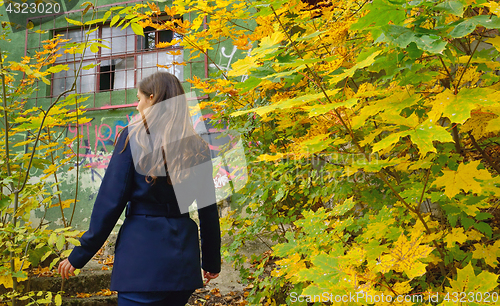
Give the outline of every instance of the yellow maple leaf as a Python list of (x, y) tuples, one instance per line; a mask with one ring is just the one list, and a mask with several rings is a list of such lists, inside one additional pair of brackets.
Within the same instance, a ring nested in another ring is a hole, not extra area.
[(424, 245), (420, 245), (422, 238), (417, 239), (413, 238), (409, 241), (404, 234), (401, 234), (390, 253), (385, 255), (382, 255), (380, 259), (379, 272), (386, 273), (393, 269), (397, 272), (405, 272), (409, 279), (413, 279), (426, 273), (426, 265), (418, 260), (420, 259), (424, 259), (431, 253), (434, 248)]
[(410, 281), (405, 281), (407, 282), (396, 282), (392, 288), (396, 293), (401, 294), (407, 293), (413, 290), (412, 286), (408, 283), (410, 283)]
[(354, 264), (360, 265), (365, 261), (367, 252), (363, 247), (357, 246), (353, 246), (347, 253), (344, 257), (343, 259), (348, 261), (349, 263)]
[(497, 117), (488, 121), (487, 124), (487, 126), (485, 128), (485, 132), (495, 132), (499, 130), (500, 130), (500, 116), (498, 117)]
[[(471, 111), (480, 107), (487, 107), (497, 104), (496, 93), (494, 90), (486, 88), (467, 88), (461, 90), (456, 96), (453, 91), (447, 89), (435, 96), (433, 100), (428, 100), (427, 105), (432, 106), (432, 110), (427, 114), (432, 122), (436, 122), (442, 117), (448, 117), (452, 122), (463, 123), (471, 117)], [(474, 78), (471, 74), (470, 78)]]
[(456, 280), (450, 279), (451, 288), (447, 288), (446, 292), (489, 292), (497, 287), (497, 283), (498, 275), (487, 271), (483, 271), (478, 275), (476, 277), (474, 270), (470, 261), (467, 266), (462, 269), (457, 269), (457, 275)]
[[(488, 129), (489, 125), (489, 121), (496, 117), (496, 115), (488, 112), (472, 112), (471, 117), (465, 123), (462, 127), (461, 131), (465, 133), (470, 131), (473, 136), (477, 139), (487, 135), (490, 131)], [(498, 130), (498, 125), (497, 128)]]
[(424, 217), (425, 224), (426, 223), (428, 228), (431, 230), (431, 234), (426, 233), (427, 229), (422, 222), (418, 221), (412, 227), (410, 234), (413, 239), (417, 239), (421, 237), (421, 243), (428, 243), (434, 240), (441, 238), (442, 234), (438, 229), (439, 227), (439, 223), (435, 221), (431, 220), (431, 214)]
[(281, 42), (286, 37), (284, 33), (280, 31), (275, 31), (271, 36), (263, 37), (258, 48), (254, 49), (251, 54), (261, 58), (271, 53), (277, 49), (281, 46)]
[(500, 255), (500, 240), (495, 243), (495, 244), (488, 246), (478, 243), (473, 245), (475, 249), (472, 253), (472, 258), (483, 259), (485, 260), (486, 264), (494, 268), (498, 265), (498, 263), (497, 259)]
[(471, 228), (466, 232), (469, 241), (470, 240), (474, 240), (479, 241), (483, 236), (484, 238), (484, 234), (481, 233), (475, 229)]
[(244, 58), (239, 60), (232, 64), (232, 70), (228, 72), (229, 77), (230, 76), (239, 76), (247, 74), (250, 69), (257, 67), (257, 61), (256, 57), (246, 57)]
[(258, 161), (265, 161), (269, 162), (270, 161), (278, 161), (282, 159), (286, 154), (278, 152), (276, 155), (262, 154), (259, 156), (258, 157)]
[(453, 228), (451, 232), (444, 239), (444, 240), (447, 244), (447, 248), (452, 248), (455, 242), (461, 244), (467, 241), (467, 235), (464, 234), (464, 230), (460, 227), (461, 228)]
[(474, 193), (481, 194), (482, 190), (481, 183), (475, 179), (487, 180), (492, 178), (489, 172), (483, 169), (479, 170), (477, 168), (480, 162), (478, 159), (477, 161), (473, 161), (467, 164), (461, 163), (456, 171), (450, 170), (443, 170), (444, 175), (436, 179), (432, 184), (441, 187), (445, 187), (445, 195), (451, 198), (458, 194), (462, 189), (466, 192), (472, 191)]

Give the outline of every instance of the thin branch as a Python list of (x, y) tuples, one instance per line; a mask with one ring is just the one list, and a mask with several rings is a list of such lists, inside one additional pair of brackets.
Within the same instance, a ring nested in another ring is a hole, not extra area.
[(500, 168), (483, 149), (479, 146), (471, 132), (468, 132), (469, 135), (471, 139), (473, 146), (480, 152), (483, 157), (493, 169), (495, 169), (500, 175)]
[(455, 87), (455, 95), (459, 94), (458, 93), (458, 89), (462, 79), (465, 74), (475, 53), (481, 42), (484, 37), (483, 35), (485, 31), (483, 29), (482, 33), (481, 33), (476, 45), (470, 56), (462, 73)]
[[(438, 56), (438, 57), (440, 60), (443, 66), (443, 67), (448, 75), (450, 82), (450, 84), (453, 84), (453, 79), (449, 70), (448, 71), (448, 67), (445, 64), (441, 56)], [(458, 87), (455, 87), (455, 93), (457, 89), (456, 88)]]

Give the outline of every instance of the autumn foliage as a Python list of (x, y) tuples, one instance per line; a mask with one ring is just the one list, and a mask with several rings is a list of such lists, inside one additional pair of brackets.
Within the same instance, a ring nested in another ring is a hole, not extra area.
[[(252, 305), (305, 305), (309, 302), (345, 305), (492, 305), (498, 303), (498, 282), (500, 247), (500, 111), (499, 96), (500, 6), (496, 1), (472, 0), (403, 1), (376, 0), (368, 1), (320, 1), (280, 0), (248, 1), (222, 0), (209, 1), (175, 0), (171, 6), (148, 4), (146, 13), (138, 13), (136, 9), (113, 8), (112, 26), (131, 26), (139, 36), (145, 26), (175, 31), (182, 36), (182, 41), (160, 42), (159, 47), (180, 43), (192, 59), (204, 57), (215, 68), (207, 79), (194, 75), (188, 82), (211, 98), (201, 106), (215, 110), (215, 118), (228, 122), (230, 129), (245, 136), (250, 175), (247, 186), (232, 198), (239, 207), (222, 220), (223, 231), (233, 239), (224, 249), (225, 260), (232, 262), (254, 286), (247, 300)], [(400, 302), (384, 300), (317, 300), (326, 296), (348, 293), (376, 296), (423, 296), (422, 300)], [(244, 265), (249, 259), (237, 252), (249, 240), (262, 241), (272, 249), (271, 255), (252, 259), (251, 269)], [(227, 70), (219, 65), (217, 51), (228, 46), (237, 47), (239, 59)], [(112, 15), (107, 13), (99, 22), (105, 22)], [(161, 13), (173, 17), (157, 20)]]
[[(244, 134), (246, 140), (260, 145), (248, 147), (249, 170), (252, 174), (247, 185), (233, 200), (244, 208), (246, 214), (234, 213), (224, 219), (223, 227), (235, 240), (225, 248), (225, 256), (256, 284), (248, 302), (268, 305), (293, 304), (292, 295), (312, 298), (327, 293), (340, 294), (361, 292), (375, 296), (423, 295), (424, 299), (403, 304), (464, 305), (492, 305), (498, 300), (500, 158), (499, 41), (500, 9), (497, 2), (476, 0), (414, 1), (327, 1), (310, 4), (299, 1), (200, 1), (178, 0), (167, 12), (196, 14), (192, 21), (169, 26), (182, 28), (184, 48), (191, 51), (191, 57), (205, 56), (218, 68), (213, 52), (229, 41), (240, 50), (241, 57), (227, 70), (220, 68), (207, 79), (193, 78), (189, 82), (213, 97), (209, 102), (219, 118), (228, 120), (232, 129)], [(237, 252), (246, 240), (274, 241), (273, 256), (264, 258), (250, 270), (242, 266), (246, 259)], [(388, 301), (370, 302), (365, 300), (336, 302), (316, 299), (311, 302), (352, 305), (373, 304), (388, 305)], [(428, 299), (434, 293), (439, 299)], [(207, 27), (201, 27), (206, 17)]]

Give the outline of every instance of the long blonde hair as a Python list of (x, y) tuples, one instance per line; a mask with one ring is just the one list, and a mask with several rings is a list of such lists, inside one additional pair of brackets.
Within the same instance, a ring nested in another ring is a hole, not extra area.
[[(147, 98), (153, 95), (151, 106), (141, 112), (142, 120), (128, 125), (133, 127), (129, 132), (122, 153), (131, 139), (148, 153), (142, 155), (137, 164), (145, 175), (146, 182), (155, 182), (160, 173), (165, 173), (169, 184), (176, 184), (188, 178), (192, 173), (192, 166), (199, 164), (200, 160), (210, 159), (210, 150), (208, 145), (194, 130), (184, 90), (179, 80), (172, 74), (165, 72), (157, 72), (142, 80), (137, 87)], [(150, 136), (150, 132), (154, 133), (160, 131), (159, 135)]]

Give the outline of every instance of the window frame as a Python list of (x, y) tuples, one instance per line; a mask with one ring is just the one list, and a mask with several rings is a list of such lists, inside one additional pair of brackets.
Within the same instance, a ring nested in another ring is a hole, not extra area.
[[(99, 26), (96, 32), (96, 39), (108, 40), (111, 46), (113, 37), (125, 38), (125, 42), (128, 39), (133, 39), (133, 50), (129, 50), (125, 48), (124, 52), (113, 54), (110, 48), (110, 54), (102, 55), (102, 46), (97, 53), (86, 53), (91, 51), (86, 49), (85, 57), (83, 63), (90, 62), (100, 63), (96, 67), (94, 82), (93, 87), (95, 92), (98, 93), (135, 88), (142, 76), (142, 70), (150, 68), (154, 68), (154, 66), (138, 67), (138, 56), (145, 55), (156, 54), (156, 62), (158, 65), (158, 53), (163, 52), (177, 51), (178, 50), (185, 51), (182, 46), (177, 45), (161, 48), (154, 47), (154, 49), (144, 48), (137, 43), (141, 37), (132, 32), (122, 35), (114, 36), (112, 33), (116, 27), (111, 27), (109, 22)], [(127, 77), (129, 71), (133, 71), (133, 85), (129, 87), (127, 78), (125, 78), (125, 87), (104, 89), (101, 88), (101, 77), (105, 74), (111, 75), (117, 71), (116, 68), (108, 73), (101, 70), (103, 62), (118, 59), (126, 60), (133, 57), (134, 66), (130, 68), (126, 67), (123, 71)], [(83, 34), (84, 30), (80, 27), (67, 27), (53, 30), (53, 37), (59, 34), (66, 33), (66, 37), (70, 31), (79, 31)], [(66, 64), (70, 66), (80, 61), (77, 57), (76, 60), (66, 58), (65, 60), (58, 61), (54, 64)], [(154, 31), (148, 31), (148, 33), (155, 33), (155, 45), (159, 43), (160, 32), (169, 30), (160, 30), (154, 29)], [(51, 80), (50, 97), (56, 97), (59, 93), (54, 94), (54, 81), (56, 74), (53, 74)], [(110, 29), (110, 36), (103, 39), (103, 29)], [(130, 26), (126, 29), (120, 31), (131, 31)], [(77, 82), (81, 82), (81, 76)], [(175, 33), (172, 38), (175, 39)], [(105, 42), (100, 42), (104, 44)]]
[[(32, 22), (34, 25), (33, 29), (25, 31), (24, 56), (31, 56), (37, 51), (43, 50), (41, 41), (53, 38), (52, 34), (56, 32), (61, 32), (68, 29), (72, 30), (80, 28), (67, 22), (64, 17), (72, 18), (76, 15), (80, 15), (84, 8), (80, 8), (62, 13), (39, 16), (28, 17), (26, 22)], [(89, 103), (85, 108), (86, 111), (91, 111), (120, 109), (136, 107), (137, 103), (135, 91), (131, 87), (118, 90), (112, 90), (97, 92), (89, 92), (84, 95), (90, 96)], [(199, 58), (191, 59), (187, 55), (183, 57), (183, 61), (186, 65), (183, 69), (183, 77), (181, 81), (186, 92), (193, 90), (193, 85), (186, 80), (196, 75), (201, 78), (207, 78), (209, 75), (209, 60), (208, 55), (203, 55)], [(54, 102), (56, 96), (53, 95), (53, 84), (48, 85), (39, 80), (35, 80), (34, 87), (41, 89), (36, 90), (33, 95), (26, 100), (26, 107), (38, 107), (49, 104)], [(147, 4), (146, 0), (129, 0), (95, 6), (97, 10), (107, 10), (113, 6), (122, 6), (126, 7), (140, 3)], [(201, 100), (210, 98), (207, 93), (198, 93), (194, 99)], [(189, 12), (179, 16), (186, 20), (191, 20), (195, 17)], [(134, 71), (134, 85), (140, 78), (140, 73), (137, 79)], [(205, 17), (202, 25), (207, 28), (207, 18)], [(151, 52), (158, 52), (154, 50)]]

